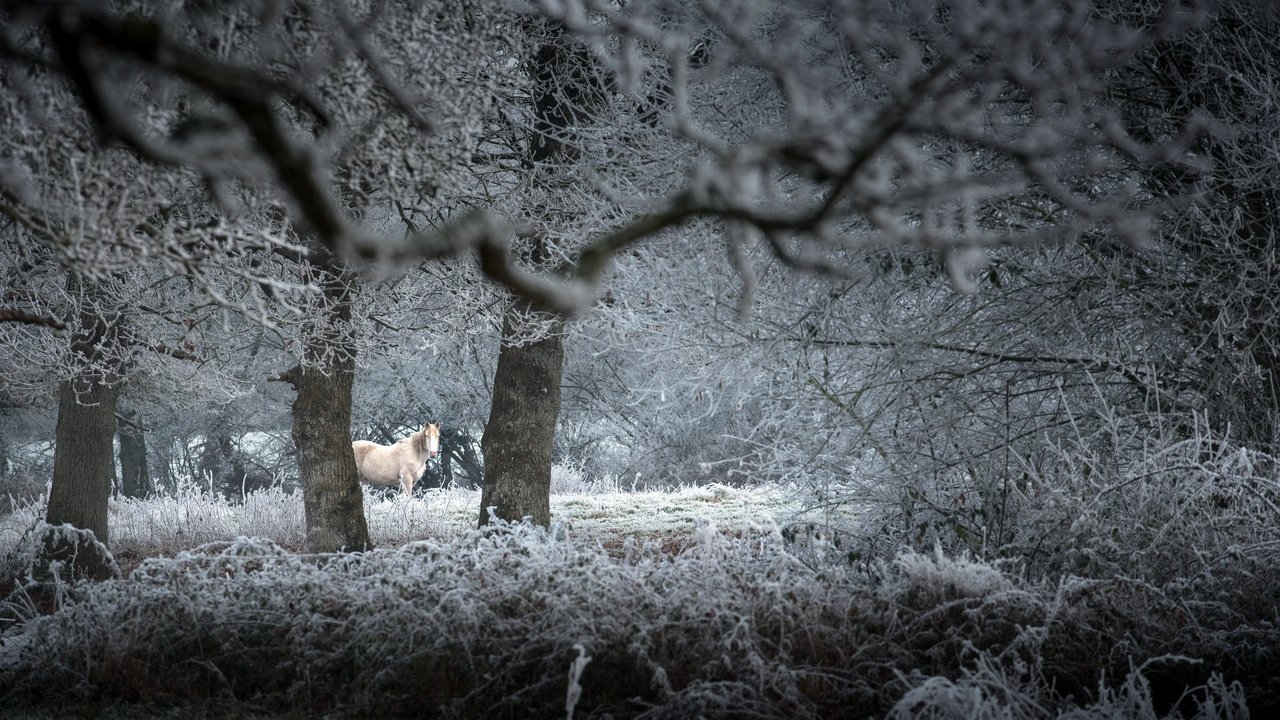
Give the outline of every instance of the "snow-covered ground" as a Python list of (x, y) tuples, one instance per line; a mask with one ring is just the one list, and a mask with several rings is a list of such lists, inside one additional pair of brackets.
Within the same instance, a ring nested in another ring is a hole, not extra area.
[[(598, 541), (607, 548), (618, 548), (628, 536), (640, 541), (655, 540), (674, 550), (688, 544), (699, 521), (707, 521), (727, 534), (774, 532), (798, 515), (799, 508), (794, 490), (776, 486), (732, 487), (719, 484), (637, 492), (583, 485), (571, 491), (553, 492), (551, 499), (553, 523), (571, 536)], [(302, 550), (305, 536), (301, 494), (272, 489), (249, 494), (242, 502), (231, 502), (191, 484), (173, 495), (140, 500), (116, 499), (110, 503), (110, 548), (126, 568), (148, 557), (168, 555), (207, 543), (244, 536), (267, 538), (288, 549)], [(378, 547), (394, 547), (422, 539), (449, 539), (476, 526), (480, 505), (479, 490), (433, 489), (418, 497), (367, 495), (365, 505), (372, 543)], [(42, 517), (43, 506), (32, 504), (0, 519), (0, 556)]]
[[(777, 486), (737, 487), (713, 484), (702, 486), (689, 486), (665, 490), (639, 491), (571, 492), (553, 493), (551, 500), (553, 523), (562, 523), (570, 534), (609, 541), (620, 540), (629, 536), (664, 537), (691, 533), (700, 519), (708, 521), (727, 532), (743, 527), (755, 530), (775, 528), (798, 511), (791, 491)], [(462, 529), (474, 526), (480, 502), (479, 491), (432, 491), (423, 501), (424, 509), (431, 515), (433, 506), (438, 509), (435, 515), (447, 518), (449, 526)], [(381, 506), (373, 506), (370, 515), (383, 511)]]

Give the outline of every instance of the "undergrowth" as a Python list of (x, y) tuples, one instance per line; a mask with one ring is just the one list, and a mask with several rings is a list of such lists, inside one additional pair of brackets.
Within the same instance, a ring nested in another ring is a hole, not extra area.
[[(1117, 426), (1022, 464), (1019, 477), (954, 476), (931, 482), (888, 484), (881, 495), (829, 497), (839, 522), (784, 526), (752, 519), (778, 514), (780, 494), (714, 486), (651, 494), (599, 492), (560, 496), (556, 532), (516, 525), (470, 531), (476, 493), (434, 492), (423, 498), (365, 499), (371, 533), (380, 550), (348, 555), (303, 555), (301, 502), (272, 489), (233, 503), (195, 489), (168, 499), (112, 502), (112, 579), (89, 583), (40, 555), (51, 546), (104, 556), (96, 541), (40, 525), (33, 505), (1, 521), (0, 700), (9, 708), (133, 702), (197, 708), (211, 699), (269, 713), (434, 717), (792, 718), (907, 717), (948, 718), (1270, 717), (1280, 713), (1280, 487), (1275, 458), (1206, 435), (1142, 446), (1142, 433)], [(692, 526), (692, 512), (718, 513), (722, 524)]]
[(1184, 716), (1246, 718), (1245, 689), (1230, 676), (1212, 673), (1179, 698), (1161, 698), (1146, 678), (1161, 666), (1198, 666), (1194, 634), (1149, 632), (1153, 625), (1172, 630), (1177, 620), (1164, 619), (1158, 590), (1124, 580), (1039, 583), (995, 565), (932, 553), (907, 553), (879, 566), (871, 579), (805, 565), (785, 551), (778, 533), (730, 539), (704, 523), (691, 547), (674, 557), (655, 544), (627, 543), (619, 558), (590, 541), (555, 538), (536, 528), (513, 526), (360, 554), (320, 556), (297, 555), (268, 540), (239, 538), (144, 562), (127, 577), (88, 584), (30, 570), (5, 604), (6, 629), (0, 642), (0, 683), (8, 707), (94, 702), (200, 703), (211, 698), (268, 710), (353, 716), (622, 718), (1042, 717), (1066, 713), (1078, 718)]
[[(976, 558), (974, 578), (990, 576), (994, 566), (1040, 583), (1053, 584), (1066, 599), (1055, 605), (1057, 642), (1043, 645), (1034, 655), (1036, 671), (1055, 676), (1057, 691), (1102, 699), (1108, 694), (1066, 668), (1091, 666), (1119, 681), (1132, 663), (1146, 663), (1141, 674), (1158, 708), (1175, 705), (1186, 686), (1212, 684), (1216, 673), (1239, 679), (1258, 717), (1280, 716), (1280, 556), (1280, 465), (1275, 457), (1216, 436), (1201, 422), (1190, 432), (1163, 432), (1135, 419), (1114, 415), (1098, 419), (1095, 430), (1021, 460), (1012, 475), (987, 475), (975, 468), (915, 478), (890, 478), (877, 486), (861, 483), (864, 513), (859, 522), (790, 528), (794, 551), (814, 564), (841, 562), (874, 578), (880, 559), (908, 549), (921, 554), (939, 546), (947, 556)], [(932, 686), (954, 709), (988, 693), (987, 686), (1004, 666), (992, 665)], [(854, 502), (834, 488), (823, 501), (839, 504)], [(1151, 713), (1136, 706), (1122, 716), (1151, 717)], [(925, 702), (918, 707), (926, 715), (937, 709)]]

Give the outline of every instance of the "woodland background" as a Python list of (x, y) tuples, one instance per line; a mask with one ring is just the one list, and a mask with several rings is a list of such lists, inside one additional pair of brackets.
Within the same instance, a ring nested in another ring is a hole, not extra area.
[[(216, 695), (263, 713), (663, 717), (1014, 716), (1262, 717), (1280, 705), (1280, 487), (1274, 455), (1280, 406), (1277, 222), (1280, 12), (1264, 0), (1217, 2), (982, 0), (543, 2), (5, 2), (0, 7), (0, 485), (4, 493), (0, 696), (33, 709), (105, 700), (182, 707)], [(371, 495), (356, 483), (351, 438), (388, 442), (441, 418), (442, 454), (410, 500)], [(699, 506), (687, 494), (698, 488), (761, 510), (676, 533), (587, 531), (632, 507)]]

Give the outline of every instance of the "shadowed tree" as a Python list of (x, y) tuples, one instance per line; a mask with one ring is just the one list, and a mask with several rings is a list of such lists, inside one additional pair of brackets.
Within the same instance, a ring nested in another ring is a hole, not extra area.
[(136, 409), (131, 408), (120, 412), (118, 416), (118, 433), (120, 445), (120, 492), (124, 497), (135, 498), (145, 498), (155, 490), (150, 477), (147, 455), (146, 430)]
[(561, 378), (564, 356), (562, 332), (564, 320), (556, 317), (549, 324), (543, 337), (518, 344), (519, 327), (530, 315), (527, 302), (516, 300), (509, 311), (503, 327), (504, 339), (495, 374), (490, 415), (483, 434), (484, 479), (479, 526), (488, 524), (491, 512), (499, 519), (517, 521), (527, 517), (537, 524), (545, 526), (550, 524), (549, 494), (554, 438), (561, 402)]
[[(483, 434), (484, 480), (479, 525), (487, 525), (491, 515), (502, 520), (516, 521), (527, 518), (542, 526), (550, 525), (550, 481), (555, 433), (560, 411), (565, 317), (557, 311), (542, 312), (527, 298), (512, 299), (503, 320), (501, 345), (494, 377), (490, 415)], [(529, 183), (550, 198), (560, 189), (578, 182), (564, 167), (574, 159), (573, 128), (591, 122), (591, 107), (599, 104), (602, 89), (592, 71), (593, 65), (590, 54), (565, 34), (560, 24), (550, 23), (545, 40), (532, 60), (534, 117), (528, 152), (530, 166)], [(527, 262), (534, 267), (547, 266), (556, 255), (555, 240), (543, 233), (528, 237)]]
[[(114, 477), (113, 442), (116, 430), (116, 407), (122, 368), (120, 348), (123, 318), (117, 309), (102, 304), (93, 282), (69, 275), (68, 294), (81, 302), (76, 327), (72, 334), (70, 348), (75, 374), (60, 384), (53, 478), (46, 519), (51, 526), (65, 523), (94, 533), (100, 543), (108, 543), (107, 503)], [(70, 560), (75, 563), (94, 562), (101, 558), (92, 554), (78, 554), (73, 558), (52, 558)], [(56, 547), (54, 552), (74, 552), (74, 545)], [(92, 575), (99, 575), (100, 568), (76, 568)]]
[(363, 499), (351, 446), (351, 408), (356, 350), (351, 335), (352, 301), (357, 283), (353, 273), (335, 264), (326, 264), (312, 268), (323, 293), (323, 315), (319, 328), (307, 337), (301, 362), (281, 376), (296, 388), (296, 397), (292, 407), (292, 432), (298, 455), (299, 472), (304, 479), (303, 490), (308, 546), (313, 552), (364, 550), (370, 546), (367, 524), (363, 511)]

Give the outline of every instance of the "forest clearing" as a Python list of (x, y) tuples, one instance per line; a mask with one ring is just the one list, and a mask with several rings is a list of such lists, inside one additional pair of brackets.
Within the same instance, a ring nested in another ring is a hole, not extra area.
[[(560, 489), (552, 497), (552, 511), (560, 534), (599, 544), (616, 553), (628, 537), (640, 544), (657, 541), (672, 554), (692, 543), (697, 524), (707, 522), (729, 535), (778, 535), (784, 523), (804, 522), (806, 516), (798, 511), (794, 492), (783, 487), (739, 488), (716, 485), (636, 491), (584, 486), (569, 468), (563, 472), (579, 490)], [(306, 552), (306, 536), (301, 497), (276, 488), (253, 491), (240, 503), (191, 484), (171, 495), (144, 499), (119, 498), (112, 502), (113, 553), (125, 574), (147, 557), (169, 557), (208, 543), (228, 542), (238, 537), (265, 538), (292, 552)], [(415, 498), (367, 494), (364, 506), (374, 548), (393, 548), (425, 539), (450, 541), (468, 533), (475, 525), (475, 512), (480, 499), (478, 490), (432, 489)], [(32, 503), (0, 518), (0, 555), (12, 554), (23, 536), (38, 524), (44, 506)]]
[(918, 718), (1215, 720), (1280, 717), (1280, 247), (1280, 3), (1255, 0), (0, 0), (0, 716), (279, 718)]

